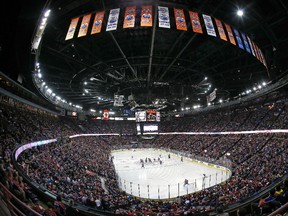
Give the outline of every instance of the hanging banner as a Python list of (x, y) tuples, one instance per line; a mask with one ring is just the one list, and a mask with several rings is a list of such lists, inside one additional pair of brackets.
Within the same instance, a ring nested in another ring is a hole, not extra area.
[(260, 59), (258, 53), (256, 43), (255, 45), (254, 41), (250, 41), (252, 42), (252, 45), (256, 55), (256, 57), (260, 62)]
[(125, 12), (123, 27), (124, 28), (134, 28), (135, 24), (136, 7), (137, 6), (129, 6), (131, 7), (126, 7)]
[(231, 25), (229, 25), (225, 23), (224, 24), (225, 26), (227, 31), (229, 40), (231, 44), (236, 45), (236, 42), (232, 32), (232, 30), (230, 26)]
[(248, 43), (248, 41), (245, 34), (241, 32), (240, 33), (244, 43), (245, 48), (247, 52), (251, 53), (250, 47)]
[(109, 120), (109, 110), (105, 109), (103, 112), (103, 120)]
[(261, 50), (262, 49), (259, 49), (260, 53), (260, 55), (262, 59), (263, 63), (262, 61), (263, 64), (266, 68), (267, 70), (267, 64), (263, 54)]
[(213, 92), (211, 92), (207, 97), (206, 95), (207, 103), (208, 103), (212, 102), (216, 97), (216, 93), (217, 89), (214, 89)]
[(110, 10), (109, 16), (107, 24), (106, 31), (110, 31), (118, 29), (117, 28), (118, 20), (119, 18), (120, 8), (116, 8), (118, 9), (114, 9)]
[(250, 38), (249, 37), (248, 35), (247, 38), (252, 52), (253, 56), (255, 56), (255, 52)]
[(174, 13), (176, 26), (177, 30), (182, 30), (187, 31), (187, 27), (184, 13), (183, 9), (178, 9), (174, 8)]
[(159, 27), (166, 28), (170, 28), (170, 22), (169, 11), (168, 7), (166, 7), (158, 6), (158, 13), (159, 23)]
[(101, 31), (103, 21), (104, 17), (104, 13), (106, 12), (102, 11), (101, 12), (97, 12), (95, 15), (95, 16), (92, 28), (91, 33), (92, 34), (100, 33)]
[(115, 93), (114, 98), (114, 106), (125, 106), (123, 105), (124, 95), (116, 95)]
[(77, 25), (79, 20), (79, 17), (75, 18), (74, 17), (71, 21), (67, 34), (65, 40), (68, 40), (73, 38), (76, 28)]
[(82, 20), (80, 28), (78, 34), (78, 38), (84, 36), (86, 36), (88, 30), (89, 22), (90, 24), (91, 14), (88, 14), (84, 16)]
[(215, 18), (214, 18), (218, 31), (219, 34), (221, 39), (225, 41), (227, 41), (227, 38), (222, 24), (221, 21)]
[(202, 28), (199, 17), (197, 12), (195, 12), (189, 11), (189, 14), (192, 26), (193, 31), (197, 33), (201, 33), (201, 34), (203, 33)]
[(239, 47), (240, 48), (244, 50), (244, 46), (242, 41), (240, 37), (240, 35), (237, 29), (233, 28), (234, 33)]
[(142, 6), (141, 9), (141, 26), (145, 26), (152, 27), (152, 6)]
[(259, 47), (254, 43), (255, 44), (256, 52), (258, 56), (258, 60), (262, 63), (263, 63), (261, 56)]
[(205, 22), (206, 30), (208, 35), (216, 37), (216, 33), (215, 30), (211, 17), (207, 15), (203, 14), (204, 24)]

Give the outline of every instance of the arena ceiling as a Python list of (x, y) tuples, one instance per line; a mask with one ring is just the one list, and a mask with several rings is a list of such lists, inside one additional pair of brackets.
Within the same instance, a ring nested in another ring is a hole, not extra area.
[[(263, 82), (274, 82), (280, 77), (287, 74), (288, 46), (288, 36), (285, 30), (288, 26), (288, 1), (280, 0), (251, 1), (245, 0), (163, 0), (159, 1), (119, 0), (83, 0), (79, 1), (69, 0), (48, 1), (48, 8), (52, 10), (41, 43), (36, 55), (41, 66), (42, 79), (55, 93), (71, 103), (81, 105), (85, 109), (100, 109), (113, 107), (113, 100), (114, 94), (124, 95), (124, 107), (131, 107), (136, 103), (149, 105), (162, 102), (166, 110), (180, 109), (181, 106), (206, 105), (206, 97), (217, 87), (217, 99), (230, 100), (250, 88)], [(204, 35), (193, 33), (188, 13), (190, 10), (209, 15), (229, 24), (248, 35), (261, 49), (267, 62), (267, 68), (252, 55), (217, 37), (208, 36), (204, 30)], [(101, 33), (73, 39), (65, 41), (65, 37), (72, 18), (103, 10), (106, 12)], [(158, 5), (168, 7), (170, 11), (171, 29), (159, 28), (157, 19), (153, 27), (140, 27), (140, 7), (144, 5), (153, 5), (153, 16)], [(124, 7), (137, 5), (136, 23), (134, 28), (123, 29)], [(39, 17), (43, 6), (39, 4), (25, 6), (25, 12), (21, 11), (20, 15), (27, 16), (34, 14), (34, 22), (21, 24), (30, 29), (36, 28), (35, 17)], [(115, 8), (121, 8), (117, 31), (105, 32), (109, 11)], [(188, 30), (180, 31), (176, 29), (174, 19), (173, 8), (184, 8)], [(31, 90), (32, 72), (34, 65), (35, 54), (32, 54), (30, 63), (22, 73)], [(240, 8), (244, 10), (244, 17), (238, 17), (235, 12)], [(134, 97), (135, 103), (131, 104), (127, 99), (131, 93)]]

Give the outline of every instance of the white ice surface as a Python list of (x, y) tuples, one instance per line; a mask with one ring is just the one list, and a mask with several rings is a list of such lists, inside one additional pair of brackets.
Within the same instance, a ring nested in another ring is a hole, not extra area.
[[(156, 149), (133, 149), (131, 150), (119, 150), (112, 152), (115, 167), (118, 178), (119, 187), (128, 193), (138, 197), (154, 199), (165, 199), (180, 196), (207, 188), (220, 183), (230, 177), (230, 172), (222, 168), (217, 168), (213, 166), (209, 166), (195, 161), (185, 157), (182, 163), (180, 157), (180, 156), (170, 153), (171, 157), (172, 158), (168, 159), (168, 152)], [(145, 161), (146, 157), (151, 159), (153, 163), (145, 163), (145, 168), (141, 168), (140, 158)], [(184, 185), (184, 179), (188, 179), (188, 185)], [(158, 160), (161, 154), (162, 166)], [(207, 177), (205, 179), (203, 174)]]

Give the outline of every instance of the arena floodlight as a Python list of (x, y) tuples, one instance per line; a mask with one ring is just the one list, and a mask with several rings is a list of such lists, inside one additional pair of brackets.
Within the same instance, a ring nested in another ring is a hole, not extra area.
[(51, 10), (49, 9), (45, 12), (44, 17), (47, 18), (50, 14)]
[(240, 18), (241, 17), (245, 14), (244, 13), (242, 9), (238, 9), (237, 14)]

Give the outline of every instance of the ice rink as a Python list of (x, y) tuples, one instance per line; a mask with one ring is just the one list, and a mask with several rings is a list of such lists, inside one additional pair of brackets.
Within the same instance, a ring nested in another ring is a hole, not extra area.
[[(230, 177), (230, 171), (223, 167), (218, 167), (206, 164), (185, 157), (181, 162), (181, 157), (175, 154), (156, 149), (134, 149), (132, 150), (121, 150), (113, 151), (112, 154), (115, 167), (118, 178), (119, 187), (128, 193), (138, 197), (154, 199), (164, 199), (171, 198), (195, 192), (212, 186), (221, 183)], [(184, 184), (185, 179), (188, 179), (188, 184)], [(141, 158), (144, 162), (144, 167), (142, 167)], [(150, 157), (152, 162), (148, 162)], [(167, 157), (170, 153), (170, 159)], [(159, 163), (161, 159), (162, 164)], [(145, 161), (147, 157), (147, 163)]]

